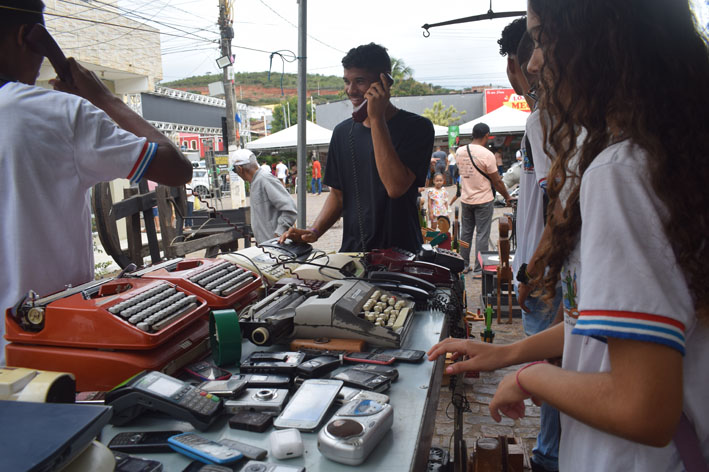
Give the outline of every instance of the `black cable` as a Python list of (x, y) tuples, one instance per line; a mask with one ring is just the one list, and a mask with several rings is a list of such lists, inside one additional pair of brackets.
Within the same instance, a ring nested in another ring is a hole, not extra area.
[(351, 159), (353, 176), (354, 192), (357, 214), (361, 248), (361, 252), (365, 254), (366, 250), (364, 232), (364, 227), (362, 219), (361, 202), (359, 191), (358, 177), (357, 172), (356, 155), (354, 145), (354, 138), (353, 133), (355, 122), (353, 118), (349, 133), (349, 142), (351, 154)]

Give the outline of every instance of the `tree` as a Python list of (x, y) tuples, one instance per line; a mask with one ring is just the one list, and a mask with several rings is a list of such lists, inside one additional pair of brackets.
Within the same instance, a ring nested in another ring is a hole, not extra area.
[(466, 111), (458, 112), (456, 108), (452, 105), (445, 109), (444, 108), (442, 101), (434, 102), (433, 107), (425, 109), (422, 115), (431, 120), (434, 124), (444, 126), (449, 126), (457, 122), (461, 119), (462, 115), (466, 114)]
[[(297, 103), (297, 95), (283, 99), (273, 110), (272, 133), (282, 130), (290, 126), (296, 124), (298, 120)], [(306, 119), (311, 121), (313, 120), (311, 108), (309, 102), (306, 105)]]

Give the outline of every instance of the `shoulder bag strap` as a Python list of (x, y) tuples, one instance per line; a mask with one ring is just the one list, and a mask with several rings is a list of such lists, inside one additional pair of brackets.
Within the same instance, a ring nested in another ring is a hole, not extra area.
[(471, 153), (469, 149), (469, 145), (466, 145), (466, 150), (469, 156), (471, 162), (475, 169), (484, 177), (490, 182), (492, 194), (493, 194), (493, 199), (494, 199), (496, 195), (496, 191), (495, 189), (491, 178), (477, 166)]

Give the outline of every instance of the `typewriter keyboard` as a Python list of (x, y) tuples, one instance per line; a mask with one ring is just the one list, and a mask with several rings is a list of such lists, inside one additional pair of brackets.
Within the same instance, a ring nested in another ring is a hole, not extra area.
[(189, 277), (190, 281), (219, 296), (227, 296), (252, 282), (255, 277), (251, 272), (227, 261), (220, 261), (219, 263), (211, 266)]
[(391, 329), (395, 331), (403, 326), (407, 318), (412, 312), (410, 305), (406, 301), (397, 299), (397, 297), (382, 290), (375, 290), (362, 307), (363, 311), (359, 316), (379, 326), (383, 326)]
[(198, 306), (198, 300), (196, 296), (179, 291), (172, 285), (168, 283), (162, 283), (108, 308), (109, 312), (122, 318), (126, 321), (134, 325), (139, 329), (146, 332), (156, 332), (176, 321)]

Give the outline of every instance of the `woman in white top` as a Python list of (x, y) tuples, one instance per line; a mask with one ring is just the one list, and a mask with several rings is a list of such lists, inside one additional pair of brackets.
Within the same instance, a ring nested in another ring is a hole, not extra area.
[(528, 364), (503, 379), (489, 407), (493, 419), (524, 417), (526, 398), (549, 403), (561, 411), (560, 471), (691, 471), (691, 464), (709, 463), (709, 215), (706, 186), (709, 176), (706, 142), (709, 131), (707, 99), (700, 99), (709, 79), (707, 40), (697, 29), (687, 0), (528, 0), (528, 31), (536, 45), (527, 69), (540, 75), (541, 107), (551, 118), (544, 134), (548, 151), (555, 156), (548, 180), (550, 203), (549, 236), (538, 251), (540, 263), (530, 269), (531, 280), (550, 294), (560, 279), (564, 290), (564, 322), (512, 345), (490, 345), (449, 338), (430, 350), (431, 360), (448, 351), (469, 357), (447, 371), (485, 370), (563, 355), (562, 368), (544, 362)]

